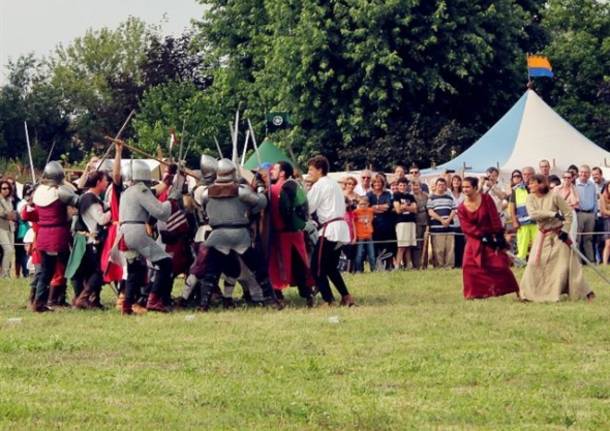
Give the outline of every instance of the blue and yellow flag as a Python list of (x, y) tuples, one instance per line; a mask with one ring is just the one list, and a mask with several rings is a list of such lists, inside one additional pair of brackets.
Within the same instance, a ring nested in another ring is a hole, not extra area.
[(552, 78), (553, 76), (552, 68), (550, 62), (548, 58), (544, 56), (532, 55), (528, 55), (527, 58), (528, 73), (530, 77), (547, 77)]

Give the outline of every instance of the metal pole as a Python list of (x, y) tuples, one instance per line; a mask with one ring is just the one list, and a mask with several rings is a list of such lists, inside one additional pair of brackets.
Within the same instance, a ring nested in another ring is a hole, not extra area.
[(31, 147), (28, 130), (27, 121), (24, 121), (24, 126), (25, 130), (26, 140), (28, 151), (29, 161), (31, 170), (32, 180), (34, 184), (36, 183), (35, 172), (32, 155)]
[(254, 132), (250, 119), (247, 120), (250, 133), (252, 138), (253, 144), (257, 158), (257, 160), (259, 167), (262, 163), (262, 160), (259, 151)]

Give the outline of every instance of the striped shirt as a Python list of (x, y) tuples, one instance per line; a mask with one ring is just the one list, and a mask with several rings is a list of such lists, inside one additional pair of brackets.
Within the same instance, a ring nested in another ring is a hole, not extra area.
[[(428, 199), (427, 206), (427, 210), (432, 210), (439, 216), (444, 219), (448, 218), (453, 210), (454, 212), (457, 207), (455, 201), (449, 193), (442, 195), (431, 194)], [(440, 221), (430, 218), (430, 230), (433, 232), (448, 232), (452, 231), (453, 221), (448, 228), (443, 226)]]

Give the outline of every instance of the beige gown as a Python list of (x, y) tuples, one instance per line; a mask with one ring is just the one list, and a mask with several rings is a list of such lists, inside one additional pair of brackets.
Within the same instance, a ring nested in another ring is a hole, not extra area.
[[(522, 299), (538, 302), (552, 302), (561, 300), (561, 294), (567, 294), (572, 299), (584, 299), (592, 291), (584, 280), (582, 266), (576, 253), (557, 237), (557, 228), (569, 233), (573, 215), (572, 209), (563, 198), (553, 193), (548, 193), (542, 197), (538, 197), (533, 194), (528, 195), (526, 203), (528, 214), (537, 223), (539, 230), (533, 244), (528, 263), (521, 281), (520, 290), (520, 295)], [(559, 211), (564, 215), (565, 221), (558, 220), (554, 215)]]

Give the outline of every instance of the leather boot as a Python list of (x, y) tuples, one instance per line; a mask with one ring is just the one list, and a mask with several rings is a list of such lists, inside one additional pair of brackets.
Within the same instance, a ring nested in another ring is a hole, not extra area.
[(66, 299), (67, 285), (61, 285), (57, 287), (56, 288), (57, 292), (55, 300), (55, 305), (61, 307), (70, 307), (70, 305), (67, 301)]
[(46, 305), (47, 303), (47, 306), (51, 307), (55, 304), (56, 300), (57, 293), (57, 288), (54, 286), (50, 286), (48, 291)]
[(350, 294), (343, 296), (340, 302), (340, 305), (343, 306), (351, 307), (356, 305), (355, 302)]
[(91, 309), (92, 305), (89, 299), (92, 293), (92, 289), (88, 286), (86, 286), (78, 297), (74, 302), (74, 307), (78, 309)]
[(101, 302), (101, 292), (99, 291), (95, 291), (90, 295), (89, 300), (92, 307), (101, 310), (105, 310), (106, 308)]
[(125, 297), (121, 304), (121, 314), (124, 315), (129, 315), (133, 314), (132, 305), (130, 301), (126, 298)]
[(54, 311), (52, 308), (47, 305), (45, 301), (35, 301), (32, 305), (32, 311), (37, 313), (50, 312)]
[(147, 303), (146, 306), (147, 310), (152, 311), (154, 311), (166, 313), (169, 311), (165, 306), (160, 296), (156, 294), (151, 292), (148, 297)]

